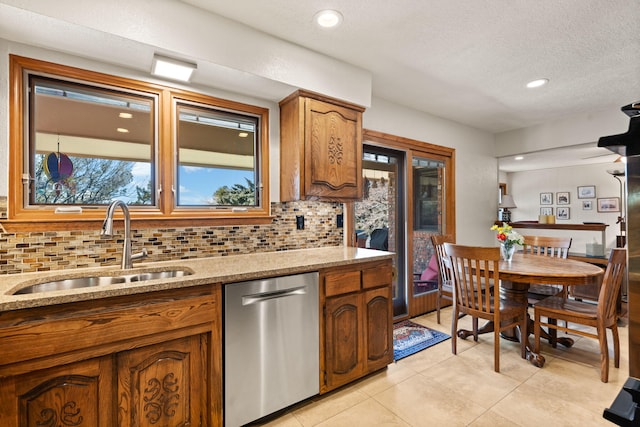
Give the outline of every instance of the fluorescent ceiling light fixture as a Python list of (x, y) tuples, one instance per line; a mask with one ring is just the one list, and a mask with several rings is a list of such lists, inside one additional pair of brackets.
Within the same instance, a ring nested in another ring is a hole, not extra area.
[(187, 82), (189, 81), (192, 75), (193, 71), (197, 68), (196, 64), (155, 54), (153, 58), (151, 74), (160, 77)]
[(117, 132), (124, 133), (129, 133), (129, 130), (125, 128), (117, 128)]
[(523, 160), (524, 158), (524, 156), (518, 156), (514, 157), (514, 160), (519, 161), (519, 160)]
[(324, 28), (332, 28), (340, 25), (343, 20), (343, 15), (339, 12), (335, 10), (323, 10), (316, 13), (314, 17), (316, 23), (320, 26)]
[(119, 114), (120, 119), (121, 118), (126, 119), (130, 119), (132, 118), (132, 114), (131, 113), (121, 112)]
[(538, 79), (528, 82), (526, 85), (527, 88), (537, 88), (546, 85), (549, 81), (549, 79), (545, 78), (541, 78), (543, 79)]

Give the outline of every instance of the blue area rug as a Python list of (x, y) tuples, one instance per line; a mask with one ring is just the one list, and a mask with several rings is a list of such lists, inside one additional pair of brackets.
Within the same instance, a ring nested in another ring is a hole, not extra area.
[(396, 361), (411, 355), (450, 338), (447, 334), (434, 330), (407, 320), (394, 324), (393, 338), (394, 360)]

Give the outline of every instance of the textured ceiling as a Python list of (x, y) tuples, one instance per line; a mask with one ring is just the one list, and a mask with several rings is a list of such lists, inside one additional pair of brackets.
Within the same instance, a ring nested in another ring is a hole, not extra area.
[[(252, 0), (217, 1), (205, 0), (179, 0), (237, 21), (267, 33), (366, 69), (373, 73), (373, 94), (379, 97), (495, 133), (534, 125), (570, 115), (616, 108), (640, 99), (640, 3), (636, 0), (483, 0), (454, 2), (438, 0), (352, 0), (348, 1)], [(326, 8), (339, 9), (344, 17), (343, 25), (333, 30), (321, 29), (313, 25), (312, 18), (317, 11)], [(525, 89), (526, 82), (541, 77), (550, 78), (550, 84), (538, 90)]]

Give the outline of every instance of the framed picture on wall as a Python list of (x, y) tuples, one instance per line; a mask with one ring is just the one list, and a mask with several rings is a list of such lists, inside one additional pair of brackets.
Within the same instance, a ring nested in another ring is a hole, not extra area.
[(553, 193), (551, 192), (543, 192), (545, 193), (540, 193), (540, 204), (543, 205), (549, 205), (553, 204)]
[(614, 197), (612, 198), (597, 198), (597, 212), (620, 212), (620, 197)]
[(590, 200), (585, 200), (583, 201), (582, 202), (582, 209), (585, 210), (592, 210), (592, 201)]
[(541, 207), (540, 210), (540, 215), (553, 215), (553, 207)]
[(596, 189), (595, 185), (591, 185), (587, 186), (579, 186), (577, 187), (578, 191), (578, 199), (586, 199), (595, 198), (596, 196)]
[(557, 197), (557, 204), (560, 205), (568, 205), (570, 202), (570, 193), (568, 192), (558, 192), (556, 193)]
[(570, 208), (566, 207), (558, 207), (556, 211), (556, 218), (559, 220), (568, 220), (570, 217)]

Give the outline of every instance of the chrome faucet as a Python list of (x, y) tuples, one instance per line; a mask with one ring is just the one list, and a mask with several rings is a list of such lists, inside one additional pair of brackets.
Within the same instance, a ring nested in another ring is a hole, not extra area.
[(124, 218), (124, 245), (121, 266), (122, 269), (132, 269), (133, 261), (143, 259), (148, 255), (145, 247), (139, 253), (132, 254), (132, 247), (130, 235), (131, 234), (130, 219), (129, 211), (127, 205), (122, 200), (115, 200), (107, 207), (106, 217), (103, 223), (101, 233), (102, 236), (113, 236), (113, 220), (114, 212), (117, 206), (120, 206), (123, 212)]

